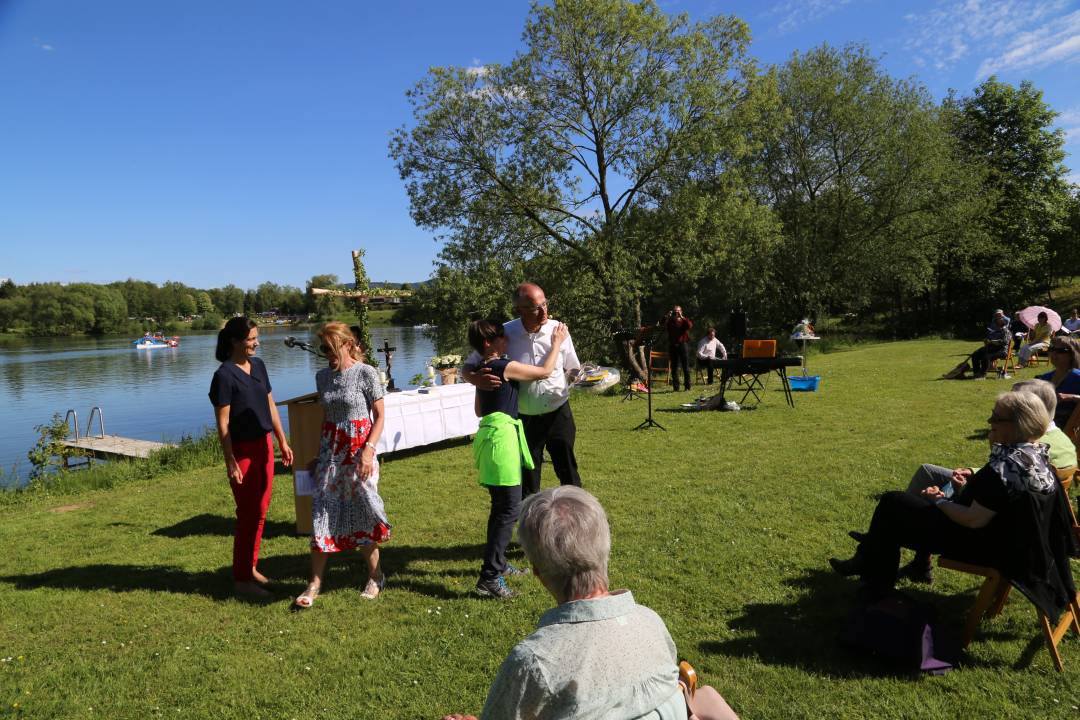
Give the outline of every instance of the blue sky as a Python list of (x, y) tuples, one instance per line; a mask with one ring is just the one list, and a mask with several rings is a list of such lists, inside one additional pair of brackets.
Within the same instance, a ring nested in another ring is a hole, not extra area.
[[(318, 272), (350, 276), (349, 249), (363, 246), (372, 279), (400, 282), (427, 278), (439, 248), (431, 233), (413, 226), (406, 195), (386, 148), (391, 131), (410, 120), (404, 92), (432, 66), (507, 62), (518, 48), (529, 3), (516, 0), (443, 2), (439, 0), (286, 2), (282, 0), (161, 0), (0, 0), (0, 275), (22, 283), (40, 281), (178, 280), (197, 287), (254, 286), (265, 280), (300, 286)], [(661, 7), (697, 18), (731, 12), (749, 23), (755, 41), (750, 52), (764, 64), (782, 62), (793, 52), (823, 43), (864, 42), (894, 76), (917, 76), (938, 99), (951, 87), (965, 94), (992, 72), (1011, 84), (1028, 78), (1043, 90), (1068, 136), (1073, 181), (1080, 181), (1080, 0), (797, 0), (728, 2), (672, 0)]]

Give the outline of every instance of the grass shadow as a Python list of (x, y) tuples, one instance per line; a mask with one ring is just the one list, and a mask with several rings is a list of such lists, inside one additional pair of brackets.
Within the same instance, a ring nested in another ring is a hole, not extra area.
[[(91, 564), (61, 568), (31, 574), (0, 576), (0, 582), (10, 584), (20, 591), (44, 588), (85, 591), (106, 590), (117, 592), (150, 591), (199, 595), (220, 600), (234, 596), (231, 566), (225, 566), (212, 571), (188, 571), (169, 565)], [(478, 574), (483, 544), (445, 546), (387, 546), (382, 549), (382, 564), (392, 587), (441, 599), (457, 599), (467, 594), (450, 589), (438, 579), (451, 574), (441, 567), (424, 568), (421, 563), (430, 562), (442, 563), (475, 560)], [(299, 593), (306, 584), (310, 567), (308, 554), (260, 558), (259, 570), (275, 580), (276, 595)], [(327, 591), (356, 585), (356, 579), (364, 576), (363, 560), (358, 553), (352, 552), (332, 560), (326, 579)]]
[[(791, 602), (746, 604), (741, 616), (731, 621), (728, 626), (740, 636), (722, 641), (702, 640), (698, 647), (704, 652), (757, 660), (767, 665), (780, 665), (830, 677), (918, 677), (919, 672), (842, 646), (839, 639), (849, 613), (856, 605), (857, 581), (842, 578), (826, 569), (806, 569), (801, 576), (784, 581), (797, 595)], [(959, 658), (963, 666), (1007, 667), (1003, 664), (977, 661), (959, 652), (959, 640), (966, 614), (974, 600), (976, 588), (964, 593), (944, 595), (910, 585), (901, 585), (900, 590), (919, 602), (934, 608), (936, 614), (935, 637), (939, 644), (935, 654), (939, 657)], [(1037, 651), (1039, 637), (1028, 648), (1015, 667), (1025, 667)]]
[[(205, 513), (194, 516), (170, 526), (159, 528), (149, 533), (152, 535), (179, 539), (196, 536), (215, 536), (230, 537), (234, 534), (235, 518)], [(264, 538), (295, 535), (295, 524), (282, 521), (273, 521), (267, 520), (264, 527), (263, 534)]]

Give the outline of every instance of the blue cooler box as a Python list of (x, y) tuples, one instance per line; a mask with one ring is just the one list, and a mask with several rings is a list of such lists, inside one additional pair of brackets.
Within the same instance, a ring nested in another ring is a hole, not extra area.
[(797, 392), (813, 392), (817, 390), (822, 376), (816, 375), (811, 376), (792, 376), (788, 378), (791, 390)]

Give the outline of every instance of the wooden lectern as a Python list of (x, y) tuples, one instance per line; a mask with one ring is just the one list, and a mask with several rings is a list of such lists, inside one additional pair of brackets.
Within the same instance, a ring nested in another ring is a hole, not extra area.
[(281, 401), (276, 404), (286, 406), (288, 413), (290, 444), (294, 454), (293, 471), (294, 475), (293, 484), (297, 534), (309, 535), (312, 531), (312, 498), (308, 495), (296, 495), (295, 471), (306, 470), (310, 462), (318, 456), (322, 425), (324, 421), (324, 410), (318, 399), (318, 393), (310, 393)]

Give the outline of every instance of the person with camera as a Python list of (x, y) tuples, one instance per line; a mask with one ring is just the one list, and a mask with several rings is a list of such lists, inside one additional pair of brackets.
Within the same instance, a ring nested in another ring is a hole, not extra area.
[(664, 317), (664, 324), (669, 340), (669, 353), (672, 385), (675, 392), (679, 391), (679, 368), (681, 365), (684, 383), (684, 389), (690, 390), (689, 349), (689, 333), (693, 326), (693, 321), (684, 315), (681, 306), (676, 305)]

